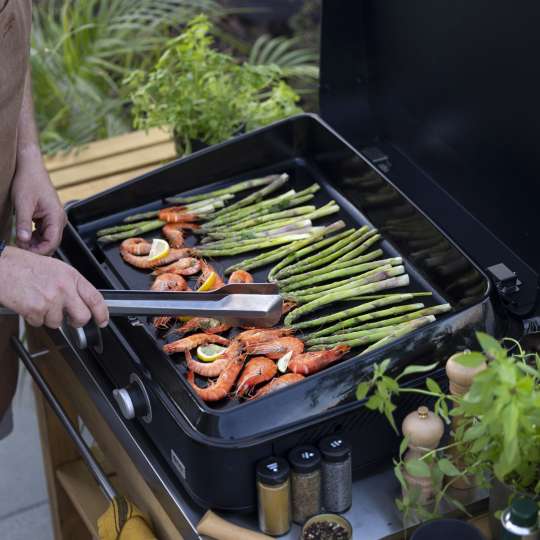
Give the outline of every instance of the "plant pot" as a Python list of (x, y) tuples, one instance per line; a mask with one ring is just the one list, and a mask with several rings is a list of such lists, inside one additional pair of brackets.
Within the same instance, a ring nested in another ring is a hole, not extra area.
[(500, 520), (494, 515), (497, 513), (502, 511), (509, 506), (511, 498), (517, 495), (527, 496), (537, 500), (539, 499), (530, 493), (517, 491), (510, 485), (501, 482), (494, 477), (491, 487), (489, 501), (489, 525), (493, 538), (500, 538), (502, 534), (503, 530)]
[(429, 522), (422, 525), (413, 533), (411, 540), (431, 540), (435, 539), (440, 540), (484, 540), (483, 536), (477, 528), (464, 521), (453, 519), (442, 519)]

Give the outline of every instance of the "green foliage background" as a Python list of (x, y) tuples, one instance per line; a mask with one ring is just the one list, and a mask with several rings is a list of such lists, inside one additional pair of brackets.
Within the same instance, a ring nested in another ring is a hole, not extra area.
[[(134, 79), (133, 73), (147, 70), (154, 65), (170, 40), (181, 33), (189, 21), (199, 14), (205, 14), (214, 25), (217, 44), (222, 53), (231, 53), (239, 64), (248, 59), (253, 66), (262, 66), (258, 74), (274, 72), (273, 79), (285, 78), (304, 97), (315, 91), (318, 74), (318, 55), (312, 47), (303, 47), (303, 38), (263, 35), (253, 43), (239, 40), (229, 23), (240, 12), (215, 0), (58, 0), (43, 0), (34, 6), (31, 58), (35, 106), (43, 152), (51, 154), (98, 139), (110, 137), (133, 129), (131, 113), (130, 89), (122, 81)], [(208, 133), (196, 133), (201, 140), (217, 142), (219, 138), (229, 136), (230, 129), (218, 125)], [(289, 103), (292, 97), (287, 85), (277, 85), (273, 90), (273, 103)], [(273, 120), (279, 108), (267, 102), (260, 113), (268, 115), (267, 121)], [(178, 92), (187, 102), (178, 106), (193, 104), (196, 97), (186, 92)], [(285, 116), (297, 111), (297, 107), (284, 107), (281, 114)], [(248, 129), (261, 124), (257, 121), (251, 124), (240, 122)], [(207, 110), (217, 111), (207, 102)], [(253, 0), (253, 9), (257, 10), (257, 1)]]

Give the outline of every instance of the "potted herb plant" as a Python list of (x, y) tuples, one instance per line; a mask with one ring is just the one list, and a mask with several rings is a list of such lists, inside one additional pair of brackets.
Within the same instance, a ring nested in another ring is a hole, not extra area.
[(239, 62), (232, 56), (215, 49), (211, 31), (212, 27), (207, 17), (202, 15), (193, 19), (181, 35), (169, 41), (163, 53), (151, 70), (135, 70), (126, 80), (131, 92), (135, 128), (142, 129), (167, 125), (173, 127), (180, 155), (190, 153), (195, 144), (209, 145), (223, 141), (243, 131), (248, 131), (300, 112), (298, 105), (299, 97), (285, 81), (278, 65), (253, 65)]
[[(443, 500), (463, 510), (460, 502), (450, 496), (452, 486), (459, 478), (474, 477), (479, 485), (491, 485), (490, 508), (493, 529), (497, 524), (494, 514), (506, 506), (514, 493), (526, 493), (538, 499), (540, 495), (540, 355), (526, 354), (517, 341), (506, 339), (500, 342), (485, 334), (479, 332), (477, 336), (482, 352), (466, 352), (455, 358), (463, 366), (474, 368), (487, 361), (487, 368), (476, 375), (468, 392), (461, 396), (446, 394), (432, 377), (426, 379), (425, 388), (405, 388), (401, 383), (409, 374), (432, 371), (436, 366), (408, 366), (399, 376), (391, 377), (388, 360), (374, 367), (371, 380), (360, 383), (356, 396), (361, 400), (371, 393), (367, 406), (386, 415), (393, 427), (397, 429), (392, 415), (395, 408), (395, 398), (401, 394), (413, 392), (433, 399), (434, 411), (450, 426), (452, 417), (460, 417), (456, 427), (452, 431), (449, 443), (429, 452), (419, 459), (404, 462), (403, 455), (407, 446), (406, 438), (402, 443), (399, 457), (395, 462), (395, 474), (401, 485), (403, 495), (396, 504), (403, 513), (405, 520), (413, 518), (423, 520), (440, 517)], [(431, 505), (425, 505), (407, 482), (404, 472), (417, 477), (430, 478), (435, 495)], [(513, 352), (508, 351), (503, 345), (509, 345)]]

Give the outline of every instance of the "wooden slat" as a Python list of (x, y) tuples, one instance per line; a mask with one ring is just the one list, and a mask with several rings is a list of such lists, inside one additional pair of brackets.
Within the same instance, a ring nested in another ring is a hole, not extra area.
[(79, 199), (83, 199), (127, 181), (135, 178), (154, 169), (157, 166), (148, 166), (142, 168), (131, 170), (125, 172), (78, 185), (72, 186), (57, 190), (62, 203)]
[(98, 533), (97, 522), (99, 518), (106, 510), (109, 503), (107, 499), (101, 491), (88, 469), (82, 460), (77, 461), (64, 465), (56, 471), (57, 478), (84, 523), (93, 537), (98, 538)]
[(172, 136), (170, 130), (154, 128), (147, 131), (137, 131), (111, 138), (90, 143), (86, 146), (73, 150), (68, 153), (58, 154), (45, 160), (46, 167), (51, 172), (104, 158), (113, 155), (128, 152), (142, 148), (172, 141)]
[(175, 146), (173, 142), (168, 142), (157, 145), (143, 148), (133, 151), (120, 154), (95, 161), (59, 170), (51, 174), (51, 179), (54, 186), (58, 189), (68, 186), (82, 184), (94, 180), (154, 164), (158, 165), (164, 162), (172, 160), (176, 155)]

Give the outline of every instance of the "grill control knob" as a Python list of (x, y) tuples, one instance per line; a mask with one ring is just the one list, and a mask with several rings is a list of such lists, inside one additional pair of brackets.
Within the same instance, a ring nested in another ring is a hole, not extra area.
[(141, 380), (133, 373), (130, 378), (131, 383), (125, 387), (113, 390), (113, 397), (118, 405), (123, 417), (128, 420), (140, 418), (147, 422), (151, 422), (151, 411), (149, 399), (145, 388)]
[(75, 347), (80, 350), (91, 348), (96, 352), (101, 354), (103, 350), (103, 343), (100, 329), (94, 323), (90, 323), (81, 328), (74, 328), (66, 324), (63, 327), (64, 333)]

